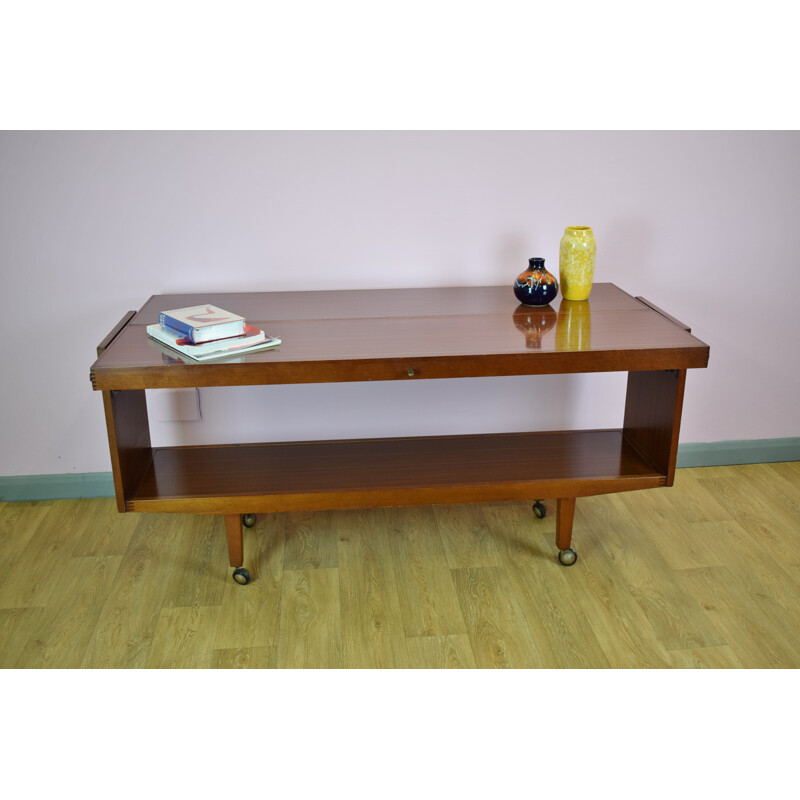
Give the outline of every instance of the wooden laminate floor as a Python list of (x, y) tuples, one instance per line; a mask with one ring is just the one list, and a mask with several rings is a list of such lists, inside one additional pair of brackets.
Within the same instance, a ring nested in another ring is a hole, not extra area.
[(255, 580), (245, 588), (231, 581), (222, 518), (184, 515), (118, 514), (110, 498), (0, 504), (0, 666), (7, 668), (340, 667), (694, 668), (794, 668), (800, 666), (800, 462), (678, 470), (674, 488), (578, 499), (573, 539), (580, 560), (570, 569), (558, 565), (554, 543), (555, 503), (545, 499), (548, 517), (535, 520), (529, 502), (265, 515), (245, 535), (245, 561)]

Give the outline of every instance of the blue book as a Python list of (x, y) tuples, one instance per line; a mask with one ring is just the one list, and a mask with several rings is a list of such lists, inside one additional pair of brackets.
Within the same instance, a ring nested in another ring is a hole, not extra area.
[(185, 336), (188, 340), (195, 344), (244, 334), (246, 322), (244, 317), (225, 311), (213, 305), (202, 305), (161, 312), (159, 316), (159, 323), (164, 328), (177, 331)]

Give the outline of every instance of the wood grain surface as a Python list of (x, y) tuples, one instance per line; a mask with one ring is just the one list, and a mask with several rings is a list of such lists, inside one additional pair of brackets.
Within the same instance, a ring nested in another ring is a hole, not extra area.
[(511, 668), (799, 668), (800, 659), (800, 463), (678, 469), (673, 489), (583, 498), (578, 501), (572, 543), (581, 557), (573, 567), (560, 567), (554, 554), (555, 503), (546, 499), (547, 517), (536, 520), (527, 501), (435, 507), (264, 514), (245, 534), (245, 562), (255, 579), (246, 587), (235, 584), (226, 565), (224, 523), (217, 517), (173, 514), (118, 515), (112, 498), (0, 504), (0, 666), (8, 668), (287, 668)]
[(661, 486), (665, 478), (640, 457), (618, 430), (601, 430), (342, 441), (279, 443), (265, 445), (158, 448), (138, 488), (128, 499), (128, 511), (194, 511), (202, 513), (233, 513), (311, 509), (332, 509), (519, 499), (535, 496), (567, 497)]
[[(104, 349), (89, 372), (95, 389), (121, 389), (441, 378), (620, 370), (672, 369), (707, 366), (708, 346), (655, 310), (608, 283), (594, 286), (591, 298), (580, 309), (566, 301), (556, 301), (534, 350), (529, 346), (530, 310), (517, 304), (509, 287), (444, 288), (310, 293), (263, 293), (220, 295), (170, 295), (153, 297)], [(248, 321), (283, 341), (279, 347), (233, 359), (196, 364), (148, 338), (144, 326), (157, 322), (157, 310), (209, 302), (248, 317)]]

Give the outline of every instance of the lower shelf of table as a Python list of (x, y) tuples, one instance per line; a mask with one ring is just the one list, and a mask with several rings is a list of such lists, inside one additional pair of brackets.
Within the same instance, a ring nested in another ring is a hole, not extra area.
[(127, 511), (179, 512), (230, 514), (234, 513), (329, 509), (574, 497), (664, 486), (667, 478), (644, 461), (617, 429), (387, 439), (153, 448), (151, 462), (135, 493), (124, 499)]

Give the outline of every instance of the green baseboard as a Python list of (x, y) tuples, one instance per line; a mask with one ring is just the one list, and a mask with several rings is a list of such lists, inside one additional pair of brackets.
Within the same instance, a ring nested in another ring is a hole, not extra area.
[(115, 496), (112, 472), (103, 473), (86, 473), (0, 477), (0, 501), (24, 501), (108, 497)]
[[(678, 451), (677, 468), (716, 466), (789, 461), (800, 461), (800, 438), (784, 438), (780, 439), (750, 440), (680, 444)], [(113, 477), (110, 472), (95, 473), (13, 476), (0, 478), (0, 502), (107, 497), (114, 497)]]
[(800, 461), (800, 438), (783, 438), (775, 439), (749, 440), (678, 444), (677, 468), (719, 466), (758, 463), (767, 463), (789, 461)]

